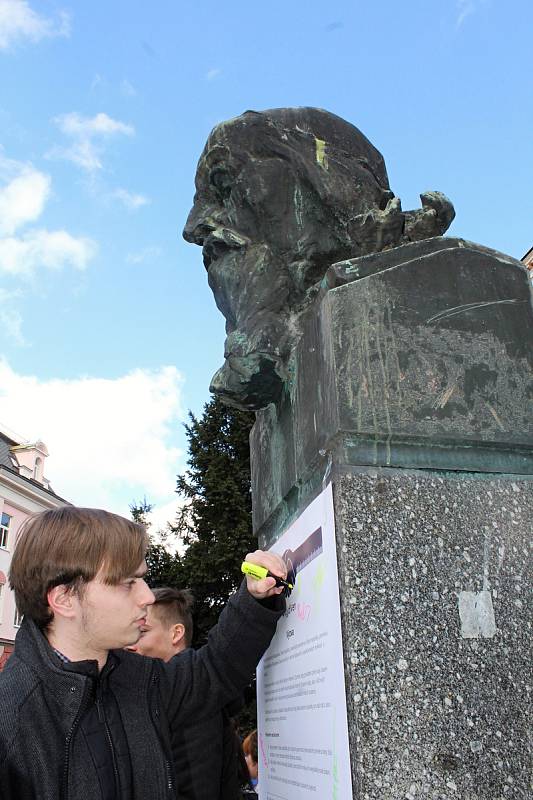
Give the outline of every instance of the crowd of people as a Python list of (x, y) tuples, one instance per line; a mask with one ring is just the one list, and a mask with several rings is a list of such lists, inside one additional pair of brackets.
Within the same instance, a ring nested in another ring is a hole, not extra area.
[(278, 555), (258, 550), (245, 557), (271, 573), (260, 581), (247, 576), (220, 616), (204, 647), (192, 649), (192, 595), (176, 588), (150, 589), (145, 581), (147, 536), (144, 526), (105, 511), (67, 506), (38, 514), (22, 527), (13, 556), (9, 578), (20, 613), (24, 615), (12, 656), (0, 677), (0, 795), (3, 800), (145, 800), (238, 800), (256, 797), (258, 770), (257, 731), (250, 732), (241, 743), (233, 718), (242, 703), (242, 693), (269, 643), (286, 605), (274, 576), (286, 579), (286, 567)]

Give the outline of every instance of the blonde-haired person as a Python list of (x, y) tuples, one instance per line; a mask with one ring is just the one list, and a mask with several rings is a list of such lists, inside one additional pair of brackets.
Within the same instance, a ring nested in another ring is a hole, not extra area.
[[(179, 798), (179, 777), (174, 774), (170, 744), (172, 730), (201, 715), (221, 708), (244, 688), (271, 639), (284, 606), (274, 579), (246, 580), (227, 605), (204, 648), (188, 651), (166, 663), (157, 659), (143, 659), (122, 649), (138, 640), (154, 595), (145, 582), (147, 537), (143, 526), (102, 510), (66, 506), (42, 513), (26, 522), (19, 535), (10, 570), (10, 580), (19, 612), (24, 615), (13, 653), (0, 677), (0, 797), (5, 800), (129, 800), (133, 797), (166, 800)], [(285, 578), (285, 564), (275, 555), (258, 551), (246, 557)]]

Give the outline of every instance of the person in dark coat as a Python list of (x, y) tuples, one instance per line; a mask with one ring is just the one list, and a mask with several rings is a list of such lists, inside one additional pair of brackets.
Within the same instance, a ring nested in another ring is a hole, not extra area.
[[(241, 796), (238, 774), (238, 749), (240, 745), (231, 716), (240, 710), (244, 701), (239, 698), (217, 713), (201, 717), (173, 734), (171, 744), (175, 769), (180, 776), (179, 796), (185, 800), (240, 800)], [(169, 587), (153, 588), (154, 603), (148, 608), (146, 622), (142, 629), (138, 642), (127, 649), (140, 655), (167, 661), (190, 648), (193, 636), (193, 596), (189, 590)]]
[[(175, 773), (171, 749), (172, 735), (201, 715), (214, 714), (243, 690), (272, 637), (285, 606), (272, 576), (256, 582), (247, 578), (225, 607), (205, 646), (197, 651), (189, 650), (166, 663), (156, 659), (143, 659), (122, 649), (137, 642), (154, 596), (144, 581), (147, 537), (144, 527), (109, 512), (65, 506), (32, 517), (21, 529), (11, 565), (10, 579), (19, 612), (24, 615), (13, 653), (0, 677), (0, 797), (4, 800), (173, 800), (179, 797), (180, 776)], [(246, 557), (281, 577), (287, 575), (283, 561), (274, 554), (258, 551)]]

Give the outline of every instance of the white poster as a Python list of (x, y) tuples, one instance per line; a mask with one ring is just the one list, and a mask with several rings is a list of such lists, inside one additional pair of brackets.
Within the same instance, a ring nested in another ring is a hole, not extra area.
[(287, 600), (287, 611), (278, 624), (275, 637), (260, 663), (257, 672), (258, 708), (259, 800), (347, 800), (352, 797), (337, 570), (332, 489), (331, 483), (307, 508), (270, 549), (281, 555), (291, 572), (295, 573), (295, 587)]

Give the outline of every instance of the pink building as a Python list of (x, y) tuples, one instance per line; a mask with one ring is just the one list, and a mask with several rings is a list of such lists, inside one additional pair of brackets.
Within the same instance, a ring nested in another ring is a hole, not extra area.
[(42, 441), (31, 443), (24, 441), (14, 434), (0, 427), (0, 671), (12, 651), (15, 637), (20, 622), (13, 595), (8, 584), (9, 567), (19, 527), (28, 516), (41, 511), (63, 505), (68, 502), (55, 494), (44, 474), (44, 462), (48, 454), (47, 448)]

